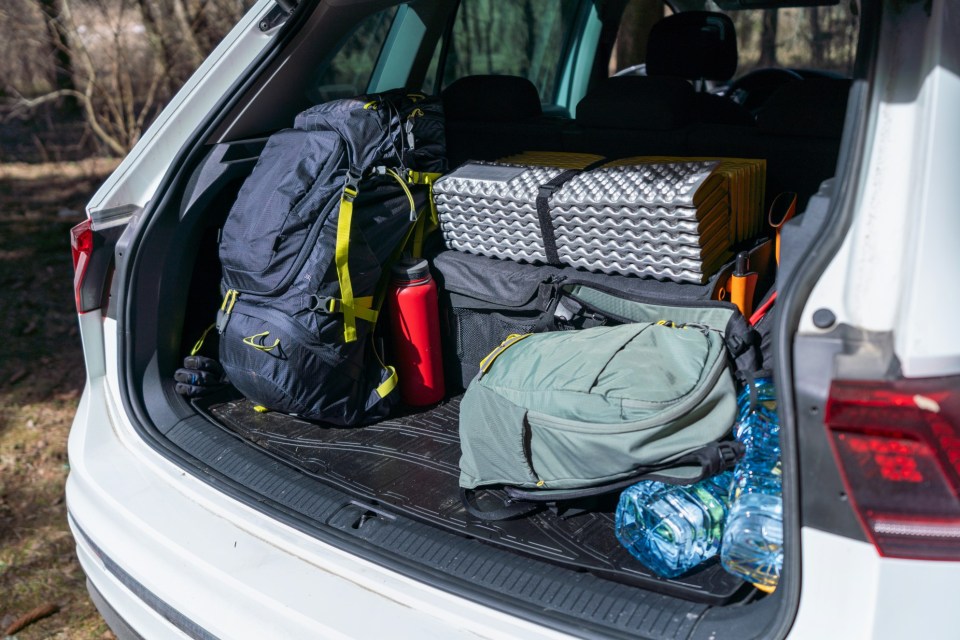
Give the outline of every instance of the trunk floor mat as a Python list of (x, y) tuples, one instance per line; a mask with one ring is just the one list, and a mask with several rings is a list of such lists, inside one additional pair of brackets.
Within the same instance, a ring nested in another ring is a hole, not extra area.
[(460, 397), (456, 397), (428, 410), (399, 416), (361, 428), (335, 428), (305, 421), (284, 414), (255, 412), (253, 403), (244, 399), (210, 404), (198, 402), (196, 407), (223, 427), (305, 473), (337, 487), (356, 498), (448, 530), (612, 580), (708, 604), (724, 604), (752, 591), (744, 582), (724, 571), (715, 559), (679, 578), (663, 579), (649, 571), (620, 545), (614, 534), (613, 508), (563, 518), (548, 510), (515, 521), (482, 522), (466, 514), (459, 499), (459, 457), (458, 421)]

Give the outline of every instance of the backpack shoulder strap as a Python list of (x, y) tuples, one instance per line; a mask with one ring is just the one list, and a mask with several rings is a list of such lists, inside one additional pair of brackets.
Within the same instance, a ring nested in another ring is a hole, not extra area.
[[(475, 502), (476, 490), (460, 489), (461, 500), (467, 512), (477, 518), (490, 521), (513, 519), (531, 514), (554, 503), (574, 501), (603, 495), (622, 490), (642, 480), (655, 480), (672, 484), (691, 484), (733, 467), (744, 451), (744, 445), (736, 440), (710, 443), (671, 462), (643, 467), (630, 477), (595, 486), (565, 490), (539, 490), (505, 486), (503, 490), (507, 497), (499, 509), (481, 510)], [(694, 467), (698, 469), (696, 475), (680, 479), (665, 472), (678, 467)]]
[(485, 521), (500, 521), (513, 519), (530, 515), (543, 509), (545, 505), (532, 502), (514, 502), (510, 500), (502, 500), (503, 507), (487, 510), (481, 509), (476, 502), (476, 490), (460, 488), (460, 495), (461, 502), (466, 512), (472, 516)]
[[(344, 330), (344, 341), (348, 343), (357, 340), (356, 323), (358, 319), (375, 324), (379, 314), (379, 301), (375, 301), (374, 296), (354, 297), (352, 282), (349, 269), (349, 253), (354, 202), (359, 193), (361, 177), (352, 167), (347, 174), (340, 200), (335, 245), (335, 264), (341, 298), (327, 302), (328, 310), (337, 311), (343, 314)], [(395, 179), (403, 189), (410, 203), (410, 220), (414, 229), (418, 220), (418, 214), (413, 196), (405, 181), (392, 169), (383, 168), (382, 173)]]

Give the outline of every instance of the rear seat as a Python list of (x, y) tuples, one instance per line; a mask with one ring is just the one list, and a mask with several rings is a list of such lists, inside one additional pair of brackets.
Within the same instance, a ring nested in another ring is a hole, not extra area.
[[(544, 116), (535, 86), (524, 78), (509, 76), (469, 76), (455, 81), (442, 93), (447, 117), (447, 145), (452, 168), (469, 159), (494, 160), (525, 151), (566, 151), (595, 154), (610, 158), (640, 155), (705, 156), (763, 158), (767, 160), (767, 206), (780, 191), (797, 191), (800, 211), (824, 179), (834, 176), (850, 83), (849, 79), (813, 78), (790, 83), (778, 89), (759, 112), (756, 123), (741, 120), (734, 103), (725, 98), (695, 92), (688, 81), (673, 75), (607, 77), (578, 104), (576, 122)], [(665, 54), (673, 46), (652, 38), (654, 70), (689, 75), (697, 60), (678, 52), (676, 61), (664, 64)], [(716, 56), (727, 55), (726, 63), (705, 62), (701, 75), (709, 78), (726, 74), (730, 67), (729, 50), (717, 49)], [(677, 22), (667, 19), (660, 35), (682, 32)], [(676, 37), (681, 49), (696, 48), (689, 34)], [(699, 20), (707, 20), (716, 14), (703, 13)]]
[[(736, 31), (732, 20), (724, 14), (704, 11), (682, 12), (666, 17), (654, 25), (649, 36), (646, 59), (647, 76), (681, 78), (690, 81), (703, 81), (728, 82), (736, 73), (738, 62)], [(747, 110), (727, 98), (700, 91), (693, 94), (689, 107), (695, 122), (737, 125), (753, 125), (753, 119)]]
[(801, 211), (811, 195), (816, 192), (822, 182), (834, 175), (851, 81), (842, 79), (812, 78), (787, 84), (779, 88), (758, 113), (756, 126), (745, 126), (699, 123), (688, 128), (686, 145), (691, 155), (752, 157), (767, 159), (767, 205), (781, 191), (793, 191), (799, 193), (799, 207)]
[(753, 119), (747, 111), (729, 99), (694, 90), (691, 81), (728, 81), (736, 71), (738, 60), (735, 28), (730, 18), (722, 14), (709, 12), (687, 12), (667, 17), (654, 25), (649, 38), (646, 61), (647, 76), (612, 77), (603, 81), (581, 101), (577, 108), (577, 127), (564, 135), (564, 150), (595, 153), (610, 157), (637, 155), (691, 155), (689, 128), (696, 124), (753, 127)]
[(557, 151), (560, 147), (563, 128), (570, 122), (563, 119), (544, 116), (536, 87), (527, 79), (515, 76), (476, 75), (461, 78), (453, 82), (442, 93), (446, 122), (447, 149), (450, 166), (454, 167), (468, 160), (493, 160), (524, 151)]
[(607, 78), (577, 105), (576, 127), (568, 129), (563, 136), (563, 151), (594, 153), (612, 158), (634, 155), (684, 155), (686, 151), (684, 130), (693, 123), (693, 104), (695, 93), (688, 82), (680, 78), (626, 76)]
[(806, 202), (818, 189), (821, 183), (835, 174), (851, 81), (842, 79), (816, 78), (787, 84), (776, 91), (757, 116), (757, 129), (762, 138), (768, 162), (768, 190), (775, 195), (781, 191), (797, 191), (800, 195), (800, 207), (805, 206)]

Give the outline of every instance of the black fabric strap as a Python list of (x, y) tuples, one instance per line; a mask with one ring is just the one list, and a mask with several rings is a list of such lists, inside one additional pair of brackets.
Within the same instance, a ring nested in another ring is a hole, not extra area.
[(561, 185), (580, 173), (592, 170), (609, 162), (609, 158), (602, 158), (580, 169), (569, 169), (562, 172), (546, 183), (540, 186), (536, 202), (536, 207), (547, 263), (556, 266), (560, 265), (556, 244), (556, 240), (548, 203), (549, 199)]
[(551, 265), (560, 265), (556, 244), (556, 240), (548, 202), (553, 193), (564, 183), (581, 172), (577, 169), (571, 169), (562, 172), (551, 180), (539, 187), (539, 191), (536, 201), (537, 212), (547, 263)]
[(543, 310), (532, 330), (533, 333), (551, 331), (556, 328), (555, 317), (555, 313), (561, 297), (561, 285), (563, 277), (541, 284), (538, 294), (541, 302), (538, 306)]
[(734, 365), (736, 374), (757, 371), (762, 365), (762, 355), (760, 351), (760, 334), (752, 328), (745, 318), (740, 313), (733, 313), (728, 322), (724, 334), (724, 341)]
[[(610, 493), (624, 489), (641, 480), (657, 480), (671, 484), (692, 484), (734, 466), (737, 460), (743, 455), (744, 447), (742, 443), (735, 441), (724, 441), (709, 444), (674, 461), (662, 464), (645, 466), (628, 478), (596, 486), (565, 490), (551, 490), (523, 489), (515, 487), (505, 487), (504, 490), (511, 500), (523, 502), (546, 503), (577, 500)], [(680, 479), (658, 473), (670, 469), (685, 466), (697, 466), (701, 469), (697, 476)]]
[(755, 410), (759, 405), (759, 396), (755, 382), (758, 379), (764, 377), (772, 377), (772, 371), (765, 369), (758, 369), (750, 371), (737, 371), (736, 378), (739, 384), (748, 390), (750, 402), (749, 406), (751, 410)]
[(543, 509), (544, 505), (528, 502), (521, 503), (503, 502), (504, 506), (498, 509), (482, 510), (476, 503), (476, 490), (460, 488), (460, 494), (461, 502), (467, 513), (479, 519), (489, 521), (502, 521), (526, 516)]

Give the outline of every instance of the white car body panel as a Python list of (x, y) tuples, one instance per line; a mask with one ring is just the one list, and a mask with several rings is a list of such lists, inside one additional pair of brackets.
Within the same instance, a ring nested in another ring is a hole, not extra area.
[(877, 116), (872, 124), (863, 177), (864, 187), (855, 208), (853, 225), (841, 249), (820, 279), (807, 302), (800, 329), (801, 333), (819, 333), (811, 318), (817, 309), (831, 309), (839, 322), (874, 332), (893, 332), (895, 351), (907, 378), (960, 373), (960, 332), (956, 331), (955, 320), (960, 314), (960, 296), (955, 295), (955, 275), (960, 273), (960, 255), (953, 245), (960, 236), (960, 184), (956, 170), (960, 148), (960, 120), (956, 116), (960, 98), (960, 76), (956, 75), (960, 53), (956, 35), (960, 30), (960, 7), (954, 2), (936, 2), (928, 19), (923, 2), (904, 5), (897, 30), (882, 34), (877, 65)]
[[(153, 594), (213, 635), (225, 638), (561, 638), (567, 636), (415, 581), (319, 541), (230, 498), (166, 460), (139, 437), (123, 411), (119, 381), (116, 323), (95, 311), (80, 316), (88, 381), (70, 436), (71, 471), (66, 493), (73, 526), (79, 527), (78, 550), (86, 574), (122, 618), (146, 637), (187, 637), (116, 579), (84, 539), (85, 535)], [(960, 237), (960, 182), (954, 169), (960, 144), (932, 144), (947, 139), (960, 141), (960, 78), (932, 54), (923, 62), (930, 70), (914, 102), (885, 99), (897, 91), (896, 83), (882, 90), (865, 167), (865, 188), (858, 201), (852, 230), (810, 297), (801, 322), (801, 333), (820, 333), (810, 319), (815, 309), (830, 308), (841, 322), (872, 331), (894, 331), (896, 352), (907, 376), (960, 373), (960, 333), (952, 326), (960, 312), (955, 282), (944, 275), (960, 273), (950, 244)], [(960, 563), (883, 559), (872, 545), (806, 527), (802, 531), (802, 594), (790, 638), (956, 638), (960, 627), (960, 609), (955, 605)], [(273, 0), (261, 0), (191, 78), (89, 204), (88, 211), (98, 228), (126, 223), (133, 209), (146, 206), (176, 155), (212, 107), (276, 34), (259, 32), (258, 22), (273, 6)], [(895, 47), (881, 48), (881, 71), (891, 74), (924, 51), (916, 41), (942, 43), (960, 33), (960, 6), (954, 1), (934, 2), (935, 15), (927, 21), (922, 3), (908, 4), (902, 11), (916, 13)]]
[(920, 638), (925, 640), (956, 638), (960, 623), (960, 609), (956, 605), (957, 584), (960, 579), (960, 563), (881, 558), (873, 545), (804, 526), (801, 534), (803, 550), (802, 572), (803, 588), (799, 611), (789, 638), (891, 639)]
[[(213, 635), (225, 638), (521, 638), (525, 640), (569, 637), (444, 592), (395, 573), (316, 540), (231, 499), (173, 465), (144, 444), (119, 415), (102, 378), (91, 382), (84, 393), (70, 441), (71, 472), (66, 499), (77, 526), (111, 557), (123, 560), (123, 570), (164, 602)], [(955, 605), (956, 584), (960, 583), (960, 563), (882, 559), (872, 545), (809, 528), (803, 528), (803, 596), (790, 638), (955, 638), (960, 624), (960, 610)], [(124, 619), (149, 637), (175, 637), (181, 634), (113, 576), (78, 534), (80, 556), (88, 577)]]
[(558, 639), (568, 636), (482, 606), (402, 576), (312, 538), (230, 498), (167, 461), (136, 436), (102, 377), (88, 382), (70, 435), (69, 452), (72, 465), (67, 487), (67, 501), (73, 524), (84, 533), (76, 538), (86, 574), (121, 616), (142, 633), (167, 638), (176, 630), (156, 615), (143, 600), (122, 593), (127, 590), (93, 553), (82, 537), (86, 536), (110, 558), (118, 558), (124, 572), (173, 609), (214, 636), (222, 638), (492, 638)]

